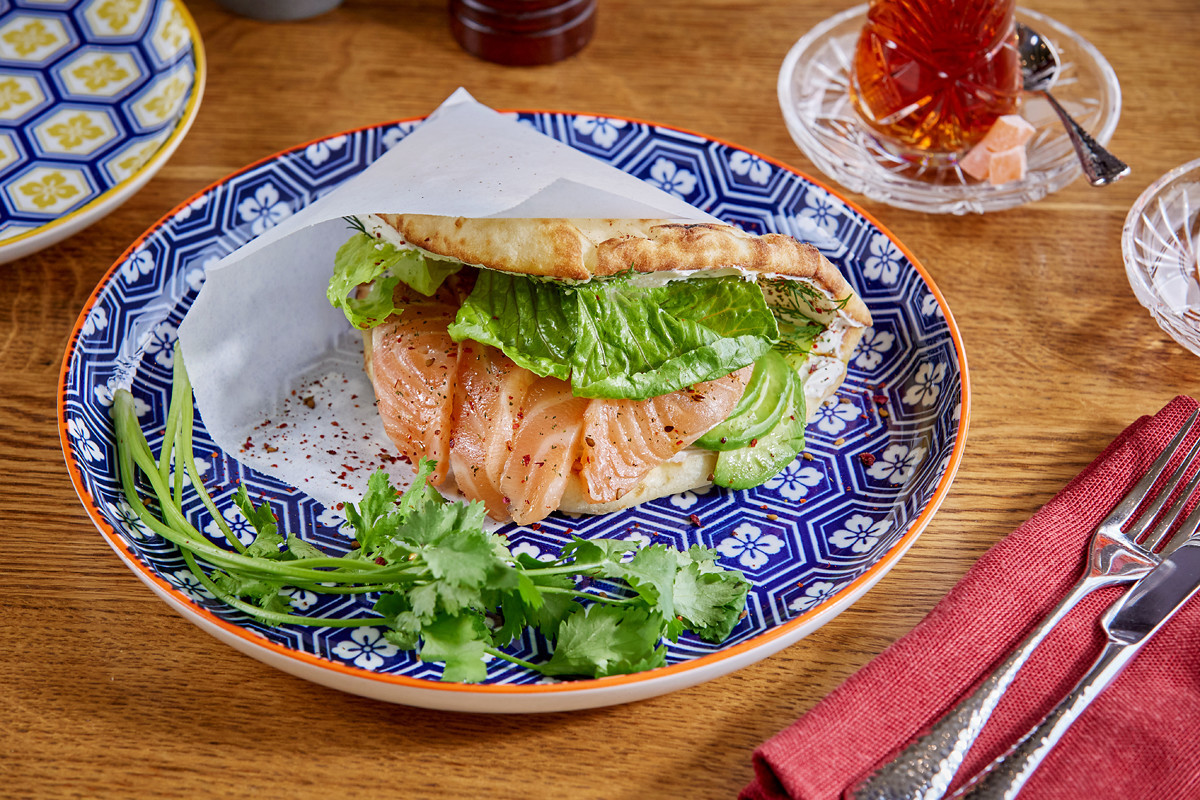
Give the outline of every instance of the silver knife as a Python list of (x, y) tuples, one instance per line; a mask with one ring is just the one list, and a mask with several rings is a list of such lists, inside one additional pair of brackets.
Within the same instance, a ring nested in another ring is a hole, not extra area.
[[(1200, 537), (1193, 531), (1191, 536), (1107, 610), (1101, 623), (1108, 639), (1106, 646), (1092, 667), (1071, 692), (1043, 721), (1004, 756), (998, 759), (953, 796), (973, 800), (1012, 800), (1071, 725), (1100, 693), (1109, 686), (1146, 643), (1200, 588)], [(1199, 513), (1193, 512), (1185, 523), (1195, 524)]]

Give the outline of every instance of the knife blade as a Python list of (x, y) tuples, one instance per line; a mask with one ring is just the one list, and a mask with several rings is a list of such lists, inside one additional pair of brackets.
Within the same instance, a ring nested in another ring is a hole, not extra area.
[(1200, 589), (1200, 534), (1195, 533), (1200, 521), (1200, 507), (1196, 508), (1184, 524), (1192, 526), (1190, 537), (1105, 611), (1101, 624), (1108, 640), (1102, 653), (1071, 693), (1011, 750), (995, 761), (953, 796), (970, 800), (1012, 800), (1071, 725), (1103, 690), (1109, 686), (1143, 647)]
[(1123, 644), (1128, 647), (1136, 646), (1154, 635), (1200, 588), (1200, 538), (1194, 536), (1187, 540), (1127, 592), (1102, 617), (1102, 626), (1111, 641)]

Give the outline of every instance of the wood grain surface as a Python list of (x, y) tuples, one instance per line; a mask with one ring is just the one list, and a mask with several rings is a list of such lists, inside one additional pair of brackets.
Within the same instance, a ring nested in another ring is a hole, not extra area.
[(1162, 172), (1200, 155), (1200, 9), (1195, 0), (1150, 0), (1137, 6), (1115, 0), (1041, 0), (1027, 4), (1079, 30), (1108, 57), (1122, 83), (1125, 107), (1111, 148), (1134, 168), (1130, 178), (1103, 190), (1078, 182), (1039, 202), (1002, 213), (956, 218), (898, 210), (852, 196), (911, 248), (943, 292), (963, 332), (974, 397), (966, 455), (948, 500), (907, 556), (860, 602), (807, 639), (735, 674), (674, 694), (621, 707), (541, 716), (484, 716), (444, 713), (383, 704), (316, 686), (242, 656), (170, 611), (113, 555), (80, 506), (65, 470), (54, 416), (60, 364), (76, 316), (99, 279), (135, 238), (178, 203), (234, 170), (291, 145), (353, 127), (428, 113), (460, 84), (492, 107), (530, 107), (628, 116), (704, 132), (818, 174), (787, 135), (776, 100), (776, 73), (788, 48), (811, 27), (849, 4), (796, 0), (600, 0), (596, 36), (580, 55), (550, 67), (512, 68), (483, 63), (462, 52), (449, 34), (444, 0), (348, 0), (335, 12), (303, 22), (265, 23), (234, 16), (210, 0), (187, 0), (208, 50), (208, 85), (196, 123), (167, 166), (123, 207), (72, 238), (0, 270), (0, 797), (265, 797), (732, 798), (751, 775), (751, 752), (916, 624), (986, 549), (1038, 509), (1135, 417), (1156, 411), (1178, 393), (1200, 394), (1200, 362), (1161, 331), (1132, 295), (1125, 277), (1119, 240), (1125, 215), (1140, 192)]

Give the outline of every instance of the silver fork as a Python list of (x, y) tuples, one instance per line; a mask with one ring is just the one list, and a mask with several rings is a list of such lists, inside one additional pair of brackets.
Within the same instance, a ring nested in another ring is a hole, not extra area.
[(1090, 539), (1086, 570), (1071, 590), (996, 670), (976, 690), (938, 721), (931, 730), (847, 792), (846, 800), (937, 800), (943, 797), (966, 756), (1009, 685), (1045, 636), (1085, 597), (1104, 586), (1136, 581), (1147, 573), (1183, 539), (1176, 535), (1162, 547), (1170, 525), (1154, 525), (1200, 448), (1200, 437), (1142, 514), (1137, 514), (1171, 461), (1181, 449), (1200, 412), (1195, 411), (1139, 481), (1095, 529)]
[[(1063, 700), (1005, 754), (994, 761), (953, 796), (965, 800), (1014, 800), (1032, 775), (1072, 725), (1090, 705), (1116, 678), (1152, 637), (1196, 591), (1194, 580), (1200, 568), (1200, 540), (1196, 536), (1200, 523), (1200, 505), (1197, 505), (1180, 526), (1171, 543), (1184, 539), (1173, 557), (1173, 579), (1186, 575), (1190, 580), (1175, 582), (1188, 585), (1168, 601), (1160, 597), (1152, 609), (1142, 608), (1140, 612), (1123, 614), (1121, 608), (1126, 600), (1136, 600), (1137, 592), (1148, 582), (1156, 580), (1154, 576), (1146, 578), (1124, 594), (1102, 617), (1101, 626), (1107, 638), (1105, 647), (1090, 669)], [(1200, 481), (1200, 470), (1189, 481), (1170, 512), (1159, 525), (1169, 528), (1177, 520)], [(1158, 619), (1155, 610), (1163, 615)]]

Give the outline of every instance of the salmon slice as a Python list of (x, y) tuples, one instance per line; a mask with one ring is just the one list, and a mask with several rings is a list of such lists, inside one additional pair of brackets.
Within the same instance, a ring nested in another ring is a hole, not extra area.
[(396, 304), (404, 310), (371, 330), (370, 370), (378, 407), (387, 435), (405, 457), (415, 466), (421, 457), (437, 460), (437, 467), (429, 481), (437, 486), (443, 481), (449, 466), (448, 456), (458, 362), (458, 347), (447, 332), (447, 326), (454, 320), (460, 302), (453, 288), (444, 287), (432, 298), (410, 292), (402, 285), (397, 289)]
[(590, 399), (573, 396), (568, 382), (538, 375), (515, 364), (499, 350), (473, 342), (455, 343), (446, 331), (461, 303), (462, 287), (449, 283), (431, 299), (398, 287), (396, 304), (404, 310), (370, 331), (369, 365), (380, 414), (389, 438), (413, 465), (425, 457), (438, 462), (429, 482), (440, 486), (451, 468), (460, 492), (483, 503), (491, 517), (526, 524), (540, 520), (558, 508), (567, 485), (578, 471), (593, 502), (611, 502), (637, 485), (648, 472), (673, 456), (727, 416), (743, 392), (752, 368), (681, 391), (644, 401)]
[(519, 367), (498, 350), (472, 342), (464, 342), (460, 349), (459, 371), (454, 404), (453, 433), (449, 456), (454, 478), (460, 490), (468, 497), (484, 503), (490, 516), (498, 520), (509, 519), (508, 505), (500, 488), (500, 481), (511, 450), (510, 439), (522, 400), (537, 376), (530, 371)]
[(747, 367), (722, 378), (648, 400), (593, 400), (585, 413), (580, 472), (586, 495), (596, 503), (613, 502), (636, 486), (650, 471), (677, 454), (714, 426), (726, 418), (744, 392), (753, 367)]
[(450, 459), (455, 481), (466, 496), (482, 501), (493, 518), (527, 524), (543, 518), (557, 508), (578, 455), (584, 412), (591, 401), (571, 395), (569, 383), (553, 378), (543, 378), (517, 365), (497, 349), (475, 343), (463, 343), (460, 354), (460, 368), (456, 393)]
[[(557, 509), (577, 458), (583, 429), (585, 412), (592, 401), (571, 395), (570, 383), (551, 377), (537, 379), (531, 384), (519, 408), (511, 432), (511, 450), (500, 479), (499, 486), (512, 519), (519, 524), (527, 524), (541, 519)], [(504, 436), (505, 432), (497, 431), (495, 436)]]

